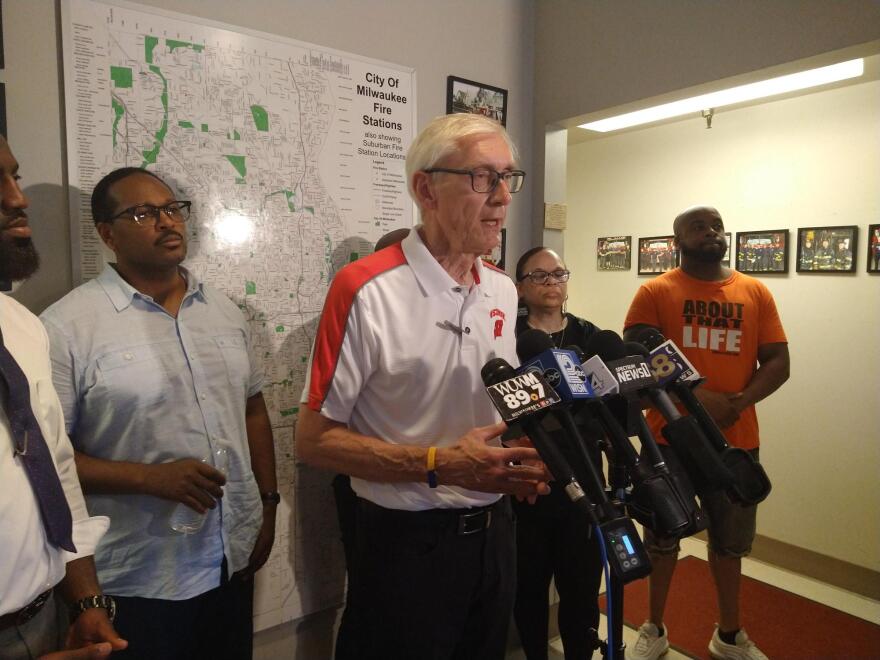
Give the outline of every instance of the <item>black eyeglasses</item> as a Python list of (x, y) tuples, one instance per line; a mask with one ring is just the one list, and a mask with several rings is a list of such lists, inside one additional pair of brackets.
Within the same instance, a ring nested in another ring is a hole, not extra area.
[(555, 282), (564, 283), (568, 281), (570, 277), (570, 271), (562, 269), (559, 269), (551, 272), (549, 272), (542, 270), (535, 270), (525, 274), (521, 277), (519, 281), (527, 279), (536, 284), (545, 284), (552, 277)]
[(421, 170), (426, 173), (447, 173), (465, 175), (470, 175), (472, 188), (476, 193), (490, 193), (496, 189), (500, 181), (504, 180), (509, 192), (513, 194), (519, 192), (522, 188), (526, 172), (521, 170), (512, 170), (500, 172), (484, 167), (480, 167), (469, 170), (449, 168), (430, 168)]
[(189, 219), (192, 201), (174, 201), (160, 207), (148, 204), (142, 204), (130, 207), (122, 211), (116, 215), (103, 221), (108, 222), (121, 218), (127, 218), (132, 220), (140, 226), (147, 226), (149, 222), (154, 224), (158, 222), (160, 218), (160, 214), (164, 213), (169, 219), (176, 223), (184, 223)]

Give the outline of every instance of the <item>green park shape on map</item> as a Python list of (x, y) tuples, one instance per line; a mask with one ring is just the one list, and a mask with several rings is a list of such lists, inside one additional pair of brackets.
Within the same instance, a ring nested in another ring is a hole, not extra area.
[(202, 52), (204, 48), (204, 45), (188, 42), (170, 39), (166, 39), (166, 45), (170, 51), (168, 52), (173, 52), (177, 48), (190, 48), (198, 53)]
[(250, 109), (252, 114), (255, 125), (258, 131), (265, 132), (269, 131), (269, 119), (267, 110), (259, 105), (251, 105)]
[(118, 125), (125, 112), (125, 108), (119, 100), (115, 98), (111, 98), (111, 104), (114, 114), (114, 119), (112, 129), (112, 143), (115, 148), (117, 144)]
[(246, 178), (247, 173), (247, 169), (245, 161), (245, 156), (241, 155), (230, 155), (228, 154), (224, 156), (236, 170), (242, 179)]
[[(140, 167), (145, 168), (149, 165), (155, 164), (168, 131), (168, 82), (158, 66), (154, 64), (153, 52), (159, 44), (159, 38), (151, 35), (144, 35), (145, 61), (148, 65), (151, 72), (159, 76), (163, 84), (161, 99), (163, 110), (163, 120), (159, 130), (155, 133), (153, 147), (142, 152), (144, 159)], [(113, 66), (111, 70), (111, 77), (116, 87), (127, 88), (132, 87), (132, 73), (130, 68)], [(166, 39), (165, 43), (170, 53), (179, 48), (190, 48), (196, 52), (203, 52), (204, 45), (178, 40)], [(115, 117), (113, 128), (113, 144), (116, 145), (117, 125), (125, 109), (115, 103), (113, 105)], [(178, 122), (181, 127), (194, 127), (190, 122)], [(207, 132), (207, 124), (201, 124), (202, 132)]]
[(115, 87), (118, 88), (131, 88), (133, 83), (132, 69), (129, 67), (110, 66), (110, 75)]

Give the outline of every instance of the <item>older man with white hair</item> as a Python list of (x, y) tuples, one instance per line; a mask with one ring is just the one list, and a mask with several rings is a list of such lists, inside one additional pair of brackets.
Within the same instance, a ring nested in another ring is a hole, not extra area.
[(514, 529), (509, 503), (502, 493), (530, 496), (546, 492), (546, 473), (532, 447), (502, 447), (497, 437), (504, 429), (481, 383), (480, 368), (494, 356), (516, 362), (514, 330), (518, 294), (510, 278), (479, 260), (498, 243), (512, 194), (522, 189), (525, 173), (517, 168), (515, 149), (503, 126), (483, 117), (458, 113), (434, 119), (414, 141), (406, 158), (409, 189), (421, 212), (421, 224), (399, 244), (353, 263), (338, 273), (328, 293), (313, 350), (296, 436), (298, 457), (307, 463), (352, 475), (352, 485), (359, 498), (355, 544), (355, 568), (348, 612), (337, 641), (336, 658), (503, 658), (515, 587)]

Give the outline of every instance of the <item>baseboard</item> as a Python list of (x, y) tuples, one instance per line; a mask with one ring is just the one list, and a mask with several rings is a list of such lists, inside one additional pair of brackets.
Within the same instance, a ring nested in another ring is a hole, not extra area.
[(875, 600), (880, 600), (880, 572), (876, 571), (758, 534), (753, 542), (751, 558), (755, 559)]
[[(875, 600), (880, 601), (880, 573), (873, 570), (759, 534), (753, 542), (751, 558)], [(551, 639), (559, 634), (557, 621), (558, 601), (550, 605), (549, 635)], [(707, 535), (703, 532), (694, 537), (707, 542)]]

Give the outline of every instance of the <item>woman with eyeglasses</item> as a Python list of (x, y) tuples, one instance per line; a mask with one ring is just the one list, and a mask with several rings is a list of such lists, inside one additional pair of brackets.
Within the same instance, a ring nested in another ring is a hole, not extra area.
[[(572, 505), (561, 487), (551, 483), (551, 494), (537, 498), (535, 504), (513, 501), (517, 517), (517, 559), (518, 581), (514, 616), (526, 657), (530, 660), (548, 659), (549, 585), (552, 576), (559, 596), (558, 622), (566, 658), (581, 660), (591, 657), (592, 647), (587, 630), (599, 625), (598, 593), (600, 586), (602, 565), (599, 547), (587, 517)], [(575, 345), (582, 348), (598, 329), (595, 324), (565, 311), (570, 273), (556, 252), (544, 247), (535, 247), (524, 253), (516, 265), (516, 277), (521, 306), (516, 328), (517, 335), (531, 328), (546, 331), (558, 348)], [(601, 457), (598, 450), (593, 453), (594, 462), (601, 471)], [(593, 429), (581, 429), (582, 435), (596, 437)]]

